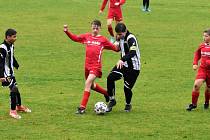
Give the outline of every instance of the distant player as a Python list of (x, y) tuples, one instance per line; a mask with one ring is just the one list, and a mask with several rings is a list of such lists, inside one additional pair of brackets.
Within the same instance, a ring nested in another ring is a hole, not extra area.
[[(124, 21), (123, 20), (123, 19), (121, 7), (125, 2), (125, 0), (109, 0), (108, 8), (108, 9), (107, 21), (108, 31), (111, 36), (111, 40), (109, 41), (114, 42), (114, 34), (112, 26), (113, 19), (114, 21), (115, 19), (116, 23)], [(103, 2), (99, 12), (99, 14), (101, 14), (106, 6), (106, 5), (108, 1), (108, 0), (103, 0)]]
[(103, 49), (113, 50), (114, 51), (118, 51), (118, 47), (109, 42), (105, 37), (100, 35), (99, 33), (101, 28), (101, 22), (98, 20), (94, 20), (91, 24), (91, 26), (92, 32), (79, 35), (78, 36), (68, 31), (68, 29), (67, 25), (64, 25), (64, 31), (68, 36), (73, 41), (81, 43), (86, 45), (86, 50), (85, 69), (85, 79), (86, 79), (85, 83), (85, 87), (82, 100), (80, 106), (76, 112), (77, 114), (81, 114), (85, 113), (86, 105), (87, 105), (90, 94), (90, 90), (92, 89), (104, 95), (105, 95), (107, 103), (109, 100), (109, 98), (106, 90), (101, 87), (96, 83), (94, 82), (97, 77), (101, 79), (102, 73), (102, 66), (101, 61), (102, 53)]
[(107, 78), (107, 91), (110, 97), (110, 103), (109, 101), (107, 112), (109, 112), (113, 109), (111, 108), (116, 105), (115, 94), (115, 82), (118, 80), (123, 79), (124, 81), (124, 92), (126, 104), (124, 109), (126, 112), (130, 112), (132, 107), (131, 103), (132, 97), (133, 94), (132, 89), (138, 77), (139, 76), (141, 63), (140, 62), (140, 54), (139, 45), (136, 38), (133, 34), (128, 31), (124, 23), (118, 23), (115, 28), (115, 29), (117, 36), (116, 38), (119, 40), (119, 46), (121, 53), (121, 58), (114, 67), (110, 73)]
[[(197, 50), (195, 51), (194, 56), (193, 66), (193, 70), (198, 70), (195, 80), (192, 92), (192, 103), (186, 108), (189, 112), (197, 107), (197, 103), (199, 95), (200, 91), (199, 93), (200, 88), (204, 81), (205, 82), (206, 82), (205, 96), (205, 100), (204, 107), (206, 110), (209, 106), (210, 86), (210, 29), (208, 29), (203, 32), (203, 37), (204, 41), (200, 44)], [(198, 66), (198, 62), (200, 59), (200, 66)]]
[(11, 106), (9, 115), (14, 118), (16, 119), (20, 119), (21, 117), (17, 112), (17, 111), (26, 112), (30, 112), (32, 111), (28, 108), (22, 105), (21, 100), (21, 96), (17, 86), (16, 79), (14, 73), (14, 66), (17, 70), (19, 67), (19, 65), (16, 60), (14, 56), (14, 42), (15, 42), (17, 38), (16, 34), (18, 33), (13, 29), (8, 29), (5, 33), (5, 38), (4, 42), (0, 45), (0, 81), (2, 82), (2, 86), (8, 86), (10, 90), (10, 96)]
[(149, 8), (150, 1), (148, 0), (143, 0), (143, 6), (142, 11), (146, 12), (150, 12), (151, 10)]

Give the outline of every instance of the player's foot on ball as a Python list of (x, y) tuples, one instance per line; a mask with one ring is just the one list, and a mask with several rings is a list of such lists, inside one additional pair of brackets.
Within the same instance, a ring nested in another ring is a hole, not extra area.
[(77, 112), (76, 110), (75, 114), (84, 114), (85, 112), (85, 108), (83, 107), (78, 107)]
[(126, 104), (125, 106), (125, 110), (124, 108), (125, 112), (130, 112), (132, 108), (132, 105), (130, 104)]
[(208, 109), (209, 108), (209, 104), (208, 103), (204, 103), (204, 109)]
[(9, 115), (13, 118), (17, 119), (21, 119), (21, 117), (18, 113), (17, 115), (17, 111), (15, 110), (10, 110), (10, 111)]
[(30, 109), (25, 106), (21, 105), (20, 106), (16, 106), (16, 110), (22, 112), (30, 113), (32, 111)]
[(116, 101), (117, 100), (114, 99), (110, 100), (110, 101), (107, 108), (106, 112), (111, 112), (112, 111), (112, 107), (116, 105)]
[(195, 109), (196, 107), (197, 109), (197, 105), (189, 104), (189, 105), (186, 109), (187, 111), (191, 111)]
[(108, 104), (109, 100), (109, 96), (105, 95), (104, 94), (105, 100)]

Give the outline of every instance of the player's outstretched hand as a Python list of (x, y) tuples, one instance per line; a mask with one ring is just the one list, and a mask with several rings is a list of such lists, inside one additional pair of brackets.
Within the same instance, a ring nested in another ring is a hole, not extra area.
[(68, 25), (65, 24), (64, 27), (64, 32), (68, 31)]
[(198, 69), (198, 65), (193, 65), (193, 70), (197, 70)]
[(119, 60), (116, 65), (117, 67), (117, 69), (121, 69), (123, 66), (124, 62), (121, 60)]
[(101, 9), (99, 12), (99, 14), (100, 16), (103, 12)]
[(6, 78), (0, 78), (0, 82), (6, 82), (7, 81)]

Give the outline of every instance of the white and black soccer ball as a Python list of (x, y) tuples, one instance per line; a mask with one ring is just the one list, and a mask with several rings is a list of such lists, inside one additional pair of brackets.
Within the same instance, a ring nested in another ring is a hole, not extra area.
[(94, 111), (95, 111), (97, 115), (101, 115), (105, 114), (107, 109), (107, 105), (103, 102), (98, 102), (95, 104)]

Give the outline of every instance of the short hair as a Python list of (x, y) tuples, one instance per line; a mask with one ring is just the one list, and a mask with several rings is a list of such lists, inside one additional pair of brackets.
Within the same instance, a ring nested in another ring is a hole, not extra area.
[(126, 27), (124, 23), (117, 23), (117, 25), (115, 27), (115, 31), (118, 33), (122, 32), (126, 32)]
[(101, 22), (98, 20), (93, 20), (91, 23), (91, 25), (96, 25), (101, 27)]
[(8, 35), (9, 36), (16, 35), (17, 33), (18, 32), (14, 29), (7, 29), (5, 33), (5, 35), (6, 39)]
[(204, 29), (204, 33), (207, 33), (210, 37), (210, 28), (205, 30)]

